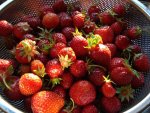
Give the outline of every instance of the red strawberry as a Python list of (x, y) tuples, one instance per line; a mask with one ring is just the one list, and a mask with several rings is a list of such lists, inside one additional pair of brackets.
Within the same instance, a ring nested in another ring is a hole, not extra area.
[(25, 39), (20, 42), (19, 43), (16, 47), (15, 57), (17, 60), (19, 62), (23, 64), (25, 64), (29, 63), (32, 59), (33, 58), (38, 54), (38, 51), (36, 49), (36, 45), (35, 47), (36, 42), (29, 39)]
[(99, 16), (100, 20), (100, 22), (105, 25), (110, 25), (115, 22), (114, 14), (112, 12), (108, 11), (106, 11), (102, 12)]
[(100, 22), (99, 15), (99, 13), (92, 13), (88, 16), (90, 16), (90, 20), (93, 22), (97, 23)]
[(64, 87), (66, 89), (68, 89), (72, 86), (73, 82), (73, 75), (69, 72), (65, 72), (61, 75), (61, 79), (62, 79), (60, 83), (60, 85)]
[(81, 29), (84, 25), (85, 19), (85, 15), (81, 14), (83, 13), (80, 13), (76, 14), (74, 17), (73, 15), (73, 20), (74, 26), (78, 28), (79, 29)]
[(82, 81), (79, 81), (73, 84), (71, 88), (70, 89), (69, 94), (70, 96), (76, 104), (82, 106), (87, 105), (94, 101), (96, 97), (96, 91), (93, 85), (89, 82), (85, 80), (80, 80)]
[(133, 88), (137, 88), (141, 87), (144, 83), (144, 74), (140, 73), (140, 76), (138, 77), (134, 76), (131, 82), (132, 89)]
[(114, 57), (117, 53), (117, 48), (115, 44), (111, 43), (106, 43), (108, 44), (104, 44), (110, 49), (111, 53), (111, 57)]
[(15, 24), (13, 29), (13, 33), (15, 36), (16, 37), (21, 40), (21, 38), (22, 40), (24, 35), (29, 33), (31, 30), (31, 29), (30, 25), (26, 22), (20, 22), (16, 24)]
[(30, 73), (31, 72), (30, 65), (26, 65), (22, 64), (21, 66), (20, 64), (19, 71), (20, 75), (22, 75), (26, 73)]
[(42, 17), (48, 13), (54, 13), (54, 12), (53, 8), (47, 5), (45, 5), (41, 7), (39, 11), (39, 16), (42, 18), (44, 18)]
[(113, 9), (113, 10), (117, 15), (117, 17), (123, 17), (126, 13), (126, 9), (124, 5), (120, 4), (116, 4)]
[(31, 72), (41, 77), (44, 77), (45, 73), (45, 67), (43, 63), (39, 60), (33, 60), (31, 63)]
[(150, 68), (150, 64), (148, 56), (144, 54), (140, 53), (138, 55), (137, 53), (134, 57), (134, 59), (133, 64), (136, 70), (145, 72), (149, 70)]
[(12, 33), (13, 29), (13, 25), (7, 21), (5, 20), (0, 20), (0, 36), (4, 36), (4, 37), (8, 36)]
[(91, 104), (90, 105), (84, 106), (81, 113), (98, 113), (98, 109), (95, 105)]
[(62, 32), (65, 36), (67, 41), (70, 41), (73, 37), (73, 32), (75, 32), (75, 29), (72, 27), (66, 27), (62, 29)]
[(32, 112), (35, 113), (41, 112), (42, 113), (59, 113), (59, 112), (64, 105), (65, 103), (63, 98), (62, 98), (57, 94), (51, 91), (41, 91), (32, 96), (31, 104)]
[(110, 29), (112, 28), (108, 26), (105, 26), (95, 29), (94, 34), (97, 34), (101, 36), (103, 41), (103, 43), (112, 43), (114, 39), (114, 33), (112, 29)]
[(79, 78), (80, 78), (85, 76), (87, 72), (87, 64), (82, 60), (76, 60), (70, 67), (70, 71), (73, 75), (74, 77)]
[(23, 39), (29, 39), (35, 41), (35, 36), (31, 34), (25, 34), (23, 37)]
[(54, 13), (48, 13), (43, 17), (42, 21), (42, 25), (43, 24), (45, 28), (50, 29), (52, 29), (53, 27), (53, 29), (57, 27), (59, 24), (59, 20), (60, 22), (58, 15), (57, 15)]
[(110, 98), (106, 97), (102, 97), (101, 101), (101, 105), (103, 109), (106, 113), (118, 113), (121, 109), (121, 104), (120, 100), (116, 97), (115, 96)]
[(90, 6), (88, 10), (88, 14), (90, 15), (92, 13), (99, 13), (100, 11), (100, 10), (97, 6), (93, 5), (94, 6)]
[(68, 43), (66, 41), (66, 37), (61, 33), (55, 33), (51, 35), (53, 36), (52, 37), (55, 42), (56, 43), (61, 42), (65, 44)]
[(118, 35), (115, 40), (115, 43), (118, 48), (118, 49), (123, 50), (127, 48), (130, 44), (131, 42), (128, 37), (127, 37), (123, 35)]
[(72, 112), (73, 113), (81, 113), (81, 107), (78, 106), (74, 108)]
[(94, 68), (96, 69), (93, 69), (89, 76), (89, 80), (95, 85), (97, 86), (101, 86), (104, 82), (104, 77), (102, 77), (106, 75), (105, 74), (104, 70), (103, 70), (99, 68)]
[(55, 12), (57, 13), (62, 12), (66, 12), (67, 11), (67, 7), (65, 3), (64, 4), (64, 0), (58, 0), (52, 5), (54, 6), (52, 6)]
[(21, 94), (26, 95), (24, 96), (28, 96), (34, 94), (40, 90), (42, 86), (42, 82), (41, 78), (40, 78), (36, 75), (32, 73), (27, 73), (23, 75), (22, 75), (19, 81), (19, 87)]
[(66, 91), (62, 86), (58, 85), (59, 86), (55, 86), (53, 90), (53, 92), (54, 92), (60, 96), (61, 97), (65, 99), (66, 95)]
[(50, 57), (53, 58), (57, 58), (58, 56), (59, 51), (67, 46), (65, 45), (67, 44), (61, 43), (63, 42), (59, 42), (55, 44), (50, 50)]
[(115, 21), (117, 22), (114, 22), (111, 26), (112, 30), (113, 30), (115, 35), (120, 35), (124, 29), (123, 24), (123, 22)]
[(133, 74), (132, 73), (128, 68), (124, 67), (117, 67), (113, 69), (112, 70), (110, 73), (111, 80), (118, 85), (122, 85), (121, 86), (130, 84), (133, 78)]
[(89, 20), (85, 21), (83, 29), (85, 33), (90, 34), (88, 33), (93, 32), (96, 27), (95, 23)]
[(61, 49), (58, 54), (60, 63), (62, 64), (60, 65), (64, 68), (68, 68), (76, 59), (76, 57), (75, 53), (71, 47), (66, 47), (62, 49)]

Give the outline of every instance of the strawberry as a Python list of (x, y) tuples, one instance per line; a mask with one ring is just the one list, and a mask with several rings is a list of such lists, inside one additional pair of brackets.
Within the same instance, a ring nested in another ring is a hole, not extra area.
[(67, 46), (65, 45), (67, 44), (61, 43), (63, 42), (59, 42), (57, 43), (50, 49), (50, 53), (49, 53), (51, 58), (57, 58), (58, 56), (59, 51)]
[(57, 0), (53, 5), (52, 7), (56, 13), (62, 12), (66, 12), (67, 11), (67, 7), (65, 3), (64, 4), (64, 0)]
[(53, 35), (52, 33), (52, 38), (55, 42), (56, 43), (61, 42), (65, 44), (68, 43), (66, 41), (66, 37), (61, 33), (54, 33)]
[(111, 25), (112, 30), (113, 30), (115, 35), (120, 35), (124, 29), (123, 25), (124, 27), (124, 23), (119, 21), (117, 21), (115, 22)]
[(0, 20), (0, 36), (2, 36), (6, 37), (10, 35), (12, 33), (13, 29), (13, 25), (7, 21), (5, 20)]
[(85, 33), (90, 34), (88, 33), (93, 32), (96, 27), (95, 23), (89, 20), (85, 21), (83, 29)]
[(32, 96), (31, 103), (32, 112), (35, 113), (39, 113), (37, 112), (44, 113), (59, 113), (59, 112), (64, 105), (65, 104), (64, 99), (57, 94), (51, 91), (41, 91)]
[(97, 34), (101, 36), (104, 44), (107, 43), (112, 43), (114, 39), (114, 33), (110, 26), (102, 26), (102, 27), (95, 29), (94, 34)]
[(133, 74), (132, 73), (128, 68), (124, 67), (117, 67), (113, 69), (112, 70), (110, 73), (111, 80), (115, 82), (113, 83), (117, 83), (116, 84), (121, 86), (130, 84), (133, 78)]
[(20, 64), (19, 70), (19, 74), (22, 75), (26, 73), (30, 73), (31, 72), (30, 65), (28, 65), (22, 64), (21, 66)]
[(74, 83), (70, 89), (69, 94), (71, 98), (72, 98), (75, 103), (76, 104), (82, 106), (87, 105), (91, 103), (95, 100), (96, 96), (96, 91), (93, 85), (89, 82), (85, 80), (80, 80), (82, 81), (79, 81), (75, 83)]
[(111, 43), (106, 43), (108, 44), (104, 44), (110, 49), (111, 53), (111, 57), (113, 58), (117, 53), (117, 48), (115, 44)]
[(89, 105), (85, 106), (84, 106), (81, 113), (98, 113), (98, 110), (96, 106), (92, 104)]
[(32, 73), (27, 73), (23, 75), (22, 75), (19, 81), (19, 87), (21, 94), (26, 95), (24, 96), (28, 96), (34, 94), (39, 91), (42, 87), (42, 80), (36, 75)]
[(141, 48), (137, 45), (130, 45), (127, 49), (129, 52), (134, 53), (141, 53)]
[(43, 63), (39, 60), (33, 60), (31, 63), (31, 72), (41, 77), (44, 77), (45, 73), (45, 67)]
[(128, 48), (131, 42), (128, 37), (127, 37), (124, 35), (118, 35), (115, 40), (115, 45), (119, 48), (117, 49), (123, 50), (127, 48), (127, 46)]
[(131, 82), (132, 89), (133, 88), (137, 88), (141, 87), (144, 83), (144, 74), (140, 73), (140, 76), (138, 77), (134, 76)]
[(68, 68), (76, 59), (76, 57), (75, 53), (71, 47), (66, 47), (62, 49), (61, 49), (58, 54), (60, 63), (62, 64), (60, 65), (64, 68)]
[(82, 109), (81, 111), (81, 107), (77, 106), (73, 109), (72, 113), (81, 113)]
[(44, 18), (42, 17), (48, 13), (54, 13), (54, 12), (53, 8), (47, 5), (45, 5), (41, 7), (39, 11), (39, 17), (42, 18)]
[(99, 13), (92, 13), (88, 16), (90, 16), (90, 20), (93, 22), (98, 23), (100, 22), (99, 15)]
[(62, 32), (65, 36), (67, 41), (70, 41), (73, 37), (73, 32), (75, 32), (75, 29), (72, 27), (66, 27), (62, 29)]
[(36, 45), (35, 47), (36, 42), (29, 39), (25, 39), (18, 43), (16, 47), (15, 57), (19, 63), (20, 62), (22, 64), (26, 64), (30, 62), (35, 56), (36, 54), (37, 56), (38, 52), (36, 49)]
[(137, 53), (134, 57), (134, 59), (133, 64), (136, 70), (145, 72), (149, 70), (150, 69), (150, 65), (148, 56), (144, 54), (140, 53), (138, 55)]
[(70, 67), (70, 71), (74, 77), (79, 78), (84, 77), (86, 75), (87, 71), (87, 64), (82, 60), (76, 60)]
[(99, 68), (94, 68), (90, 74), (89, 77), (90, 82), (94, 83), (93, 84), (97, 86), (101, 86), (104, 82), (104, 77), (102, 77), (106, 75), (105, 74), (104, 70), (103, 70)]
[(115, 96), (110, 98), (106, 97), (102, 97), (101, 101), (101, 105), (104, 111), (104, 112), (109, 113), (118, 113), (121, 109), (121, 104), (120, 100), (116, 97)]
[(134, 26), (132, 27), (127, 29), (124, 34), (130, 38), (132, 40), (134, 40), (140, 38), (142, 33), (142, 29), (138, 26)]
[(73, 83), (73, 79), (74, 79), (72, 74), (69, 72), (64, 72), (61, 76), (62, 82), (61, 80), (60, 85), (64, 87), (65, 89), (69, 89), (72, 85)]
[(13, 29), (13, 33), (15, 37), (21, 40), (22, 40), (24, 35), (27, 34), (32, 30), (30, 26), (27, 22), (20, 22), (16, 24), (15, 24)]
[(117, 17), (124, 17), (124, 16), (126, 13), (126, 7), (124, 5), (120, 4), (116, 4), (113, 8), (112, 10), (117, 14)]
[(23, 39), (29, 39), (35, 41), (35, 36), (31, 34), (25, 34), (23, 37)]
[[(110, 63), (111, 57), (111, 52), (107, 46), (103, 44), (100, 44), (96, 47), (94, 47), (96, 48), (91, 51), (90, 52), (89, 54), (91, 58), (92, 59), (97, 63), (103, 66), (108, 67)], [(100, 58), (98, 57), (101, 56)]]
[(59, 24), (59, 20), (60, 22), (58, 15), (54, 13), (48, 13), (45, 15), (44, 16), (42, 20), (42, 25), (44, 25), (44, 27), (48, 29), (52, 29), (56, 28)]
[(35, 59), (39, 60), (44, 64), (46, 64), (48, 61), (49, 60), (47, 55), (46, 55), (42, 53), (41, 53), (37, 55), (36, 54)]
[(61, 97), (65, 99), (66, 95), (66, 91), (62, 86), (58, 85), (59, 86), (55, 86), (53, 89), (53, 93), (54, 92), (60, 96)]
[(93, 5), (94, 6), (90, 6), (88, 10), (88, 14), (90, 15), (92, 13), (99, 13), (100, 11), (100, 10), (97, 6)]

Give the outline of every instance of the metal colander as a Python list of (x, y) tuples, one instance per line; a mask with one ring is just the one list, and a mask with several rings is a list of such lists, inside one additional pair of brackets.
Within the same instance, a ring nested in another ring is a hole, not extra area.
[[(84, 9), (88, 9), (89, 5), (95, 4), (103, 11), (112, 7), (116, 4), (118, 3), (123, 4), (128, 6), (128, 12), (126, 16), (125, 15), (125, 19), (129, 25), (129, 26), (138, 25), (143, 29), (142, 39), (137, 40), (133, 42), (135, 43), (142, 47), (144, 53), (146, 53), (150, 58), (150, 32), (149, 34), (150, 27), (149, 29), (150, 21), (150, 13), (148, 9), (146, 11), (146, 7), (141, 4), (138, 0), (88, 0), (65, 0), (66, 5), (67, 4), (71, 4), (79, 6)], [(50, 6), (56, 1), (54, 0), (9, 0), (0, 6), (0, 20), (3, 19), (7, 20), (12, 23), (14, 24), (20, 21), (22, 16), (27, 15), (31, 15), (36, 16), (38, 13), (39, 8), (44, 5), (50, 5)], [(149, 104), (150, 104), (150, 73), (145, 73), (145, 85), (142, 87), (136, 90), (134, 96), (134, 100), (133, 100), (128, 103), (124, 103), (122, 106), (122, 112), (131, 113), (136, 113), (145, 107)], [(5, 97), (0, 88), (0, 95), (1, 93), (0, 100), (0, 105), (4, 110), (5, 111), (11, 113), (18, 113), (25, 112), (25, 110), (23, 106), (23, 100), (21, 101), (11, 101)], [(3, 40), (1, 38), (0, 40), (0, 58), (10, 58), (12, 57), (8, 50), (6, 48)]]

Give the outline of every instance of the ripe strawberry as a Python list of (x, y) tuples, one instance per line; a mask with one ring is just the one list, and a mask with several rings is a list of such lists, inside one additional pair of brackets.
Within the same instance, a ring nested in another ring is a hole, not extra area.
[(97, 34), (101, 36), (104, 44), (107, 43), (112, 43), (114, 39), (114, 33), (110, 26), (105, 26), (95, 29), (94, 34)]
[(67, 41), (70, 41), (73, 37), (73, 32), (75, 32), (75, 29), (72, 27), (66, 27), (62, 29), (62, 32), (65, 36)]
[(126, 35), (132, 40), (134, 40), (140, 38), (142, 33), (142, 29), (138, 26), (134, 26), (130, 28), (125, 31), (125, 35)]
[(42, 24), (43, 24), (45, 28), (49, 29), (53, 29), (57, 27), (59, 24), (59, 20), (60, 22), (58, 15), (57, 15), (54, 13), (48, 13), (45, 15), (44, 16), (42, 20)]
[(85, 106), (84, 106), (81, 113), (98, 113), (98, 110), (96, 106), (92, 104), (89, 105)]
[(102, 12), (99, 16), (100, 20), (100, 22), (105, 25), (110, 25), (115, 22), (115, 20), (113, 12), (107, 11)]
[(79, 78), (84, 77), (86, 75), (87, 71), (87, 64), (82, 60), (76, 60), (70, 67), (70, 71), (74, 77)]
[(125, 23), (117, 21), (115, 22), (111, 25), (112, 30), (113, 30), (115, 35), (120, 35), (124, 29), (124, 25), (123, 24)]
[[(111, 52), (107, 46), (102, 44), (99, 44), (98, 47), (94, 47), (96, 48), (91, 51), (90, 52), (89, 54), (92, 59), (97, 63), (103, 66), (108, 67), (110, 63), (111, 57)], [(100, 58), (98, 57), (101, 56)]]
[(60, 85), (64, 87), (65, 89), (69, 89), (72, 85), (73, 83), (73, 79), (74, 79), (72, 74), (69, 72), (65, 72), (61, 75), (61, 79), (62, 79), (60, 83)]
[(23, 37), (23, 39), (29, 39), (35, 41), (35, 36), (31, 34), (25, 34)]
[(10, 35), (12, 33), (13, 29), (13, 25), (7, 21), (5, 20), (0, 20), (0, 36), (2, 36), (6, 37)]
[(124, 67), (117, 67), (113, 69), (112, 70), (110, 73), (111, 80), (115, 82), (113, 83), (117, 83), (116, 84), (121, 86), (130, 84), (133, 78), (133, 74), (132, 73), (128, 68)]
[(121, 109), (121, 104), (120, 100), (116, 97), (115, 96), (110, 98), (106, 97), (102, 97), (101, 101), (101, 105), (104, 111), (104, 112), (109, 113), (118, 113)]
[(57, 0), (53, 5), (52, 7), (56, 13), (62, 12), (66, 12), (67, 11), (67, 7), (65, 3), (64, 4), (64, 0)]
[(27, 22), (20, 22), (16, 24), (15, 24), (13, 29), (13, 33), (15, 37), (21, 40), (22, 40), (24, 35), (27, 34), (32, 30), (30, 26)]
[(118, 48), (118, 49), (123, 50), (127, 48), (127, 46), (128, 48), (131, 42), (128, 37), (127, 37), (123, 35), (118, 35), (115, 40), (115, 43)]
[(76, 104), (82, 106), (87, 105), (91, 103), (95, 100), (96, 96), (96, 91), (93, 85), (89, 82), (85, 80), (80, 80), (82, 81), (79, 81), (75, 83), (74, 83), (70, 89), (69, 94), (71, 98), (72, 98), (75, 103)]
[(48, 13), (54, 13), (54, 12), (53, 8), (47, 5), (45, 5), (41, 7), (39, 11), (39, 17), (42, 18), (44, 18), (42, 17)]
[(41, 91), (32, 96), (31, 104), (32, 112), (35, 113), (39, 113), (37, 112), (44, 113), (59, 113), (59, 112), (64, 105), (65, 103), (63, 98), (62, 98), (57, 94), (51, 91)]
[(76, 59), (76, 57), (75, 53), (71, 47), (66, 47), (62, 49), (61, 49), (58, 54), (60, 63), (62, 64), (60, 65), (64, 68), (68, 68)]
[(97, 6), (93, 5), (94, 6), (90, 6), (88, 10), (88, 13), (89, 15), (93, 13), (99, 13), (100, 11), (100, 10)]
[(104, 44), (110, 49), (111, 53), (111, 57), (113, 58), (117, 53), (117, 48), (115, 44), (111, 43), (106, 43), (108, 44)]
[(24, 96), (28, 96), (34, 94), (40, 90), (42, 86), (42, 82), (41, 78), (40, 78), (36, 75), (32, 73), (27, 73), (23, 75), (22, 75), (19, 81), (19, 87), (21, 94), (26, 95)]
[(81, 29), (84, 25), (85, 19), (85, 15), (81, 14), (83, 13), (79, 13), (73, 16), (73, 22), (74, 26), (78, 28), (79, 29)]
[(59, 59), (51, 59), (53, 60), (49, 60), (46, 65), (46, 72), (50, 78), (56, 78), (60, 76), (63, 72), (62, 66), (61, 65), (59, 61), (57, 60)]
[(96, 27), (95, 23), (89, 20), (85, 21), (83, 29), (85, 33), (90, 34), (88, 33), (93, 32)]
[(59, 42), (57, 43), (50, 49), (50, 53), (49, 53), (51, 58), (57, 58), (58, 56), (59, 51), (67, 46), (65, 45), (67, 44), (61, 43), (63, 42)]
[(99, 68), (94, 68), (96, 69), (93, 69), (89, 76), (89, 78), (90, 82), (91, 82), (95, 85), (97, 86), (101, 86), (104, 82), (104, 77), (102, 77), (106, 75), (105, 74), (104, 70), (103, 70)]
[(45, 67), (43, 63), (39, 60), (33, 60), (30, 65), (31, 65), (31, 72), (41, 77), (44, 77), (45, 73)]
[(138, 77), (134, 76), (131, 82), (132, 89), (133, 88), (137, 88), (141, 87), (144, 83), (144, 74), (140, 73), (140, 76)]
[(46, 64), (48, 61), (49, 60), (47, 55), (46, 55), (42, 53), (41, 53), (37, 55), (36, 54), (35, 59), (39, 60), (44, 64)]
[(61, 97), (65, 99), (66, 95), (66, 91), (62, 86), (58, 85), (59, 86), (55, 86), (53, 89), (53, 93), (54, 92), (60, 96)]
[(19, 74), (22, 75), (26, 73), (30, 73), (31, 72), (30, 65), (26, 65), (22, 64), (21, 66), (20, 64), (19, 70)]
[(126, 9), (124, 5), (120, 4), (116, 4), (112, 10), (117, 14), (117, 17), (124, 17), (124, 16), (126, 13)]
[(90, 20), (93, 22), (98, 23), (100, 22), (99, 15), (99, 13), (92, 13), (88, 16), (90, 16)]
[(72, 113), (81, 113), (82, 109), (81, 111), (81, 107), (77, 106), (73, 109)]
[(52, 38), (55, 42), (56, 43), (61, 42), (65, 44), (68, 43), (66, 41), (66, 37), (61, 33), (54, 33), (53, 35), (52, 33)]
[(150, 65), (148, 56), (144, 54), (140, 53), (138, 55), (137, 53), (134, 57), (134, 59), (133, 64), (136, 70), (144, 72), (148, 71), (150, 69)]
[(25, 39), (18, 43), (16, 47), (15, 57), (19, 63), (20, 62), (22, 64), (26, 64), (30, 62), (35, 56), (36, 54), (37, 56), (38, 52), (36, 49), (36, 45), (35, 47), (36, 43), (36, 42), (29, 39)]

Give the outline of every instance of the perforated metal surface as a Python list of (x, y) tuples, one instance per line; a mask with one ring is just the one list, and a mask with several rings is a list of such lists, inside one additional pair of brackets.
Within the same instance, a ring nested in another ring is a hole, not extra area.
[[(6, 8), (0, 14), (0, 19), (5, 19), (14, 24), (20, 21), (24, 15), (28, 14), (31, 15), (37, 15), (38, 13), (39, 8), (45, 4), (47, 5), (51, 5), (56, 1), (54, 0), (15, 0), (15, 2), (14, 2)], [(126, 4), (125, 0), (79, 0), (66, 0), (64, 1), (68, 4), (74, 4), (79, 6), (83, 8), (84, 9), (88, 9), (89, 6), (93, 4), (95, 4), (103, 11), (112, 7), (117, 3)], [(138, 25), (145, 30), (146, 30), (149, 25), (150, 25), (150, 21), (140, 12), (135, 8), (131, 6), (128, 8), (128, 12), (125, 18), (125, 19), (129, 25), (129, 26)], [(134, 106), (146, 97), (150, 92), (150, 73), (145, 73), (145, 85), (135, 91), (135, 98), (129, 103), (124, 103), (122, 109), (123, 107), (122, 111), (125, 111), (133, 107)], [(144, 52), (145, 53), (150, 57), (150, 33), (145, 31), (143, 31), (142, 37), (141, 39), (134, 42), (135, 43), (141, 46)], [(0, 58), (11, 58), (11, 54), (9, 54), (9, 52), (6, 48), (2, 40), (0, 40)], [(0, 93), (4, 98), (6, 100), (13, 105), (19, 109), (23, 111), (24, 111), (23, 102), (24, 101), (18, 101), (16, 102), (8, 100), (2, 93), (1, 89), (0, 92)]]

